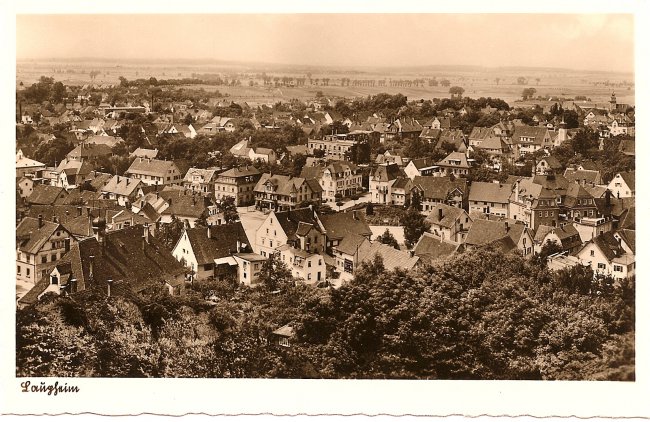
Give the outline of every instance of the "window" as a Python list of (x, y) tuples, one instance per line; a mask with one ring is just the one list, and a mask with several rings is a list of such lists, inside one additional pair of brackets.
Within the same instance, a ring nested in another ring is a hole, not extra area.
[(30, 277), (30, 268), (26, 268), (26, 276), (29, 277)]
[(595, 256), (595, 251), (593, 250), (590, 251), (590, 256), (593, 257)]
[(318, 265), (321, 266), (322, 264), (322, 259), (319, 259), (318, 261)]
[(20, 275), (21, 275), (21, 266), (17, 266), (17, 274)]
[(311, 268), (311, 261), (308, 261), (308, 268)]
[(607, 266), (603, 263), (598, 263), (598, 269), (605, 269), (606, 267)]
[(51, 257), (51, 261), (56, 261), (57, 257), (57, 256), (56, 254), (52, 254)]
[(539, 211), (538, 216), (541, 217), (543, 216), (543, 212), (541, 211)]
[(254, 264), (254, 269), (257, 270), (259, 269), (259, 264), (257, 263)]
[(614, 265), (614, 271), (617, 272), (623, 272), (623, 267), (619, 265)]
[(270, 247), (273, 247), (273, 242), (271, 239), (269, 242)]
[(278, 340), (278, 344), (281, 346), (285, 347), (289, 347), (289, 342), (287, 338), (283, 337), (282, 337)]
[(44, 263), (48, 262), (47, 261), (47, 256), (42, 256), (41, 258), (41, 262)]
[(311, 280), (311, 273), (309, 273), (307, 279), (310, 280)]

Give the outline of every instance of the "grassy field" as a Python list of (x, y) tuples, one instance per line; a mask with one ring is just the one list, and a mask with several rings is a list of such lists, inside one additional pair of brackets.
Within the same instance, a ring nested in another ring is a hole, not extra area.
[[(634, 76), (629, 74), (612, 74), (600, 72), (542, 69), (495, 69), (469, 70), (461, 68), (457, 71), (444, 70), (414, 71), (387, 70), (385, 74), (377, 70), (363, 72), (352, 70), (347, 74), (341, 70), (331, 69), (310, 75), (315, 79), (330, 78), (330, 86), (308, 85), (300, 87), (264, 87), (261, 80), (255, 78), (255, 74), (265, 72), (273, 76), (307, 77), (304, 73), (285, 71), (279, 72), (261, 68), (196, 65), (188, 66), (157, 64), (117, 64), (85, 62), (30, 62), (18, 62), (16, 84), (22, 82), (26, 87), (35, 82), (41, 75), (50, 76), (68, 85), (81, 85), (93, 82), (99, 84), (117, 84), (121, 75), (130, 80), (140, 78), (187, 78), (194, 74), (218, 74), (227, 77), (235, 75), (243, 82), (241, 86), (194, 85), (187, 88), (222, 92), (234, 100), (265, 102), (287, 101), (294, 98), (305, 100), (313, 98), (318, 90), (328, 97), (364, 97), (384, 92), (391, 94), (401, 93), (411, 100), (449, 97), (448, 89), (441, 86), (381, 87), (366, 87), (340, 86), (340, 78), (380, 80), (404, 80), (437, 78), (438, 80), (447, 79), (454, 85), (464, 87), (466, 97), (500, 97), (511, 104), (518, 100), (524, 87), (535, 87), (538, 95), (574, 97), (580, 95), (591, 98), (595, 102), (607, 102), (614, 91), (620, 103), (634, 104), (634, 86), (605, 85), (606, 80), (615, 85), (625, 81), (633, 82)], [(100, 75), (92, 82), (88, 73), (92, 70), (100, 70)], [(515, 82), (519, 76), (527, 78), (529, 83), (522, 86)], [(248, 86), (251, 79), (256, 86)], [(500, 79), (497, 85), (496, 78)]]

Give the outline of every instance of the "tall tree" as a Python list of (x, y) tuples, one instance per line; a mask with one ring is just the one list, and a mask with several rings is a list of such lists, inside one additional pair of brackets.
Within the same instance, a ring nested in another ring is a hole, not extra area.
[(424, 232), (430, 228), (430, 224), (425, 221), (425, 217), (417, 208), (410, 207), (404, 214), (400, 222), (403, 227), (405, 240), (405, 243), (408, 248), (412, 248), (418, 241)]

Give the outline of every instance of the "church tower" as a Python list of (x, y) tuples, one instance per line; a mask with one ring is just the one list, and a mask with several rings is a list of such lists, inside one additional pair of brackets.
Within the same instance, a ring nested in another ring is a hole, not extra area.
[(615, 93), (612, 93), (610, 101), (609, 100), (610, 106), (610, 111), (615, 111), (617, 106), (617, 102)]

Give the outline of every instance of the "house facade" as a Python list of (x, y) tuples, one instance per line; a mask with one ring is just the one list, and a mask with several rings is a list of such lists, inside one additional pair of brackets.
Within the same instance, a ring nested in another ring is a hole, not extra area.
[(26, 217), (20, 222), (16, 229), (16, 263), (17, 281), (35, 284), (46, 274), (41, 270), (50, 263), (55, 262), (65, 254), (77, 240), (62, 224), (46, 221), (40, 216), (38, 218)]
[(138, 180), (147, 185), (177, 185), (181, 183), (183, 177), (175, 163), (171, 161), (143, 158), (137, 158), (125, 173), (126, 176)]
[(228, 196), (235, 197), (236, 206), (252, 205), (255, 201), (255, 194), (254, 190), (257, 183), (262, 175), (254, 166), (243, 166), (233, 168), (218, 174), (214, 183), (215, 191), (215, 199), (219, 201)]
[(296, 208), (299, 204), (307, 202), (321, 204), (323, 189), (315, 179), (305, 179), (303, 178), (266, 173), (261, 176), (254, 189), (256, 208), (262, 210), (274, 210), (281, 211)]

